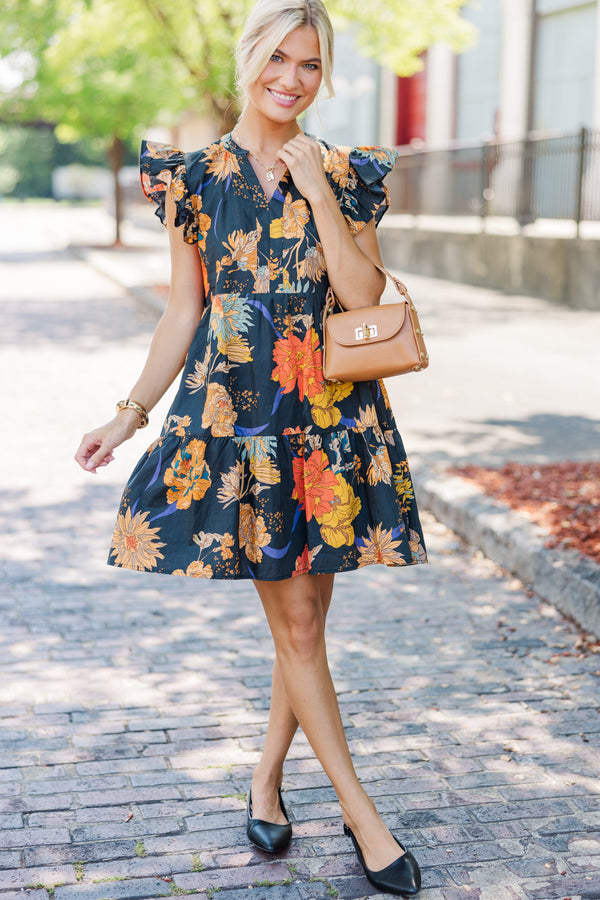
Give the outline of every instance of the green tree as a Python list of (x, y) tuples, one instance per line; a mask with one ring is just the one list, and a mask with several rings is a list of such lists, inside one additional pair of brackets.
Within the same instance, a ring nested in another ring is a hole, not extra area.
[[(0, 119), (6, 122), (46, 121), (57, 125), (57, 136), (68, 141), (80, 137), (103, 137), (115, 177), (117, 241), (121, 216), (118, 177), (125, 145), (138, 134), (140, 126), (172, 122), (183, 109), (195, 108), (211, 115), (221, 132), (229, 130), (237, 114), (234, 91), (233, 49), (253, 0), (129, 0), (0, 0), (0, 55), (22, 72), (22, 81), (0, 99)], [(444, 40), (458, 51), (469, 39), (473, 30), (459, 15), (466, 0), (328, 0), (337, 28), (354, 24), (361, 49), (403, 76), (412, 73), (421, 66), (419, 56), (432, 42)]]

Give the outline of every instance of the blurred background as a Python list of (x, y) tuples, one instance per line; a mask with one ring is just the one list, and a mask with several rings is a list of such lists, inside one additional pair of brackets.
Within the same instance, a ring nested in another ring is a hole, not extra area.
[[(598, 308), (598, 245), (571, 240), (579, 236), (594, 242), (600, 237), (600, 24), (597, 0), (419, 0), (330, 0), (337, 34), (334, 99), (320, 100), (302, 123), (307, 131), (343, 145), (378, 144), (400, 147), (401, 157), (390, 180), (392, 220), (385, 244), (390, 264), (422, 274), (523, 293), (581, 307)], [(2, 0), (0, 46), (0, 193), (5, 203), (37, 200), (103, 204), (116, 218), (115, 239), (121, 239), (121, 222), (141, 205), (136, 158), (141, 135), (171, 141), (185, 150), (197, 149), (231, 128), (238, 112), (234, 94), (233, 49), (252, 1), (144, 0)]]

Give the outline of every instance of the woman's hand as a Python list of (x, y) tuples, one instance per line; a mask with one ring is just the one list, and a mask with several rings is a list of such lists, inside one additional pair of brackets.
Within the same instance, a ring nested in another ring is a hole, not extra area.
[(282, 160), (289, 170), (296, 187), (309, 203), (320, 198), (327, 192), (332, 193), (324, 171), (321, 147), (319, 143), (303, 134), (299, 134), (282, 146), (278, 152), (278, 158)]
[(140, 422), (140, 415), (132, 409), (125, 409), (120, 412), (108, 423), (84, 435), (80, 445), (75, 455), (75, 459), (84, 470), (96, 474), (97, 468), (108, 465), (114, 458), (112, 451), (136, 432)]

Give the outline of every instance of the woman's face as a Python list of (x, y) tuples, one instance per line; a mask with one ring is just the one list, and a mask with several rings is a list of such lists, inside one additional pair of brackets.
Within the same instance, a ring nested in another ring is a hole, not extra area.
[(322, 72), (319, 43), (317, 32), (313, 26), (305, 25), (290, 32), (273, 54), (259, 78), (250, 87), (248, 91), (249, 102), (260, 112), (272, 120), (283, 123), (289, 122), (310, 106), (315, 98), (321, 84)]

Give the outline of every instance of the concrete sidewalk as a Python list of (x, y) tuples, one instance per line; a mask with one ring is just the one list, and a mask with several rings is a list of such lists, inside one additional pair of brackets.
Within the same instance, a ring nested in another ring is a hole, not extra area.
[[(267, 859), (246, 842), (244, 800), (266, 725), (272, 646), (252, 585), (165, 578), (107, 568), (105, 557), (122, 484), (146, 444), (156, 433), (169, 398), (153, 413), (150, 429), (118, 450), (116, 461), (96, 478), (81, 472), (71, 460), (81, 432), (107, 417), (143, 362), (156, 316), (68, 249), (77, 238), (99, 244), (108, 225), (96, 211), (15, 208), (2, 254), (0, 376), (12, 389), (6, 400), (0, 499), (6, 530), (2, 546), (0, 620), (0, 900), (131, 900), (188, 893), (221, 900), (317, 900), (330, 897), (356, 900), (373, 894), (343, 833), (335, 795), (301, 734), (294, 743), (283, 782), (296, 836), (287, 856)], [(432, 518), (424, 515), (431, 565), (399, 571), (375, 566), (338, 578), (329, 627), (330, 658), (347, 732), (360, 775), (391, 827), (418, 857), (424, 870), (423, 900), (597, 900), (600, 896), (600, 773), (599, 658), (571, 624)], [(407, 442), (414, 462), (427, 454), (413, 433)]]
[[(545, 549), (546, 531), (483, 495), (476, 487), (446, 474), (447, 466), (464, 464), (497, 465), (513, 460), (527, 463), (600, 459), (599, 376), (596, 350), (600, 344), (600, 312), (566, 309), (544, 301), (399, 272), (408, 285), (418, 306), (432, 361), (431, 369), (416, 376), (389, 380), (387, 387), (416, 477), (418, 495), (422, 503), (451, 528), (477, 546), (587, 630), (600, 636), (600, 566), (576, 554)], [(83, 250), (85, 260), (127, 288), (136, 298), (160, 312), (164, 307), (166, 293), (152, 288), (168, 283), (169, 257), (163, 230), (147, 205), (135, 209), (128, 239), (136, 250)], [(393, 300), (396, 292), (390, 287), (385, 298)]]

